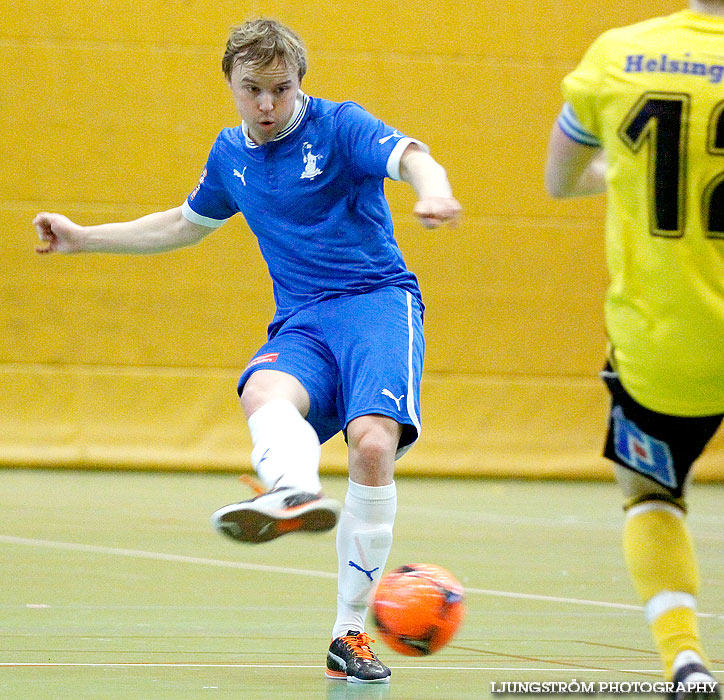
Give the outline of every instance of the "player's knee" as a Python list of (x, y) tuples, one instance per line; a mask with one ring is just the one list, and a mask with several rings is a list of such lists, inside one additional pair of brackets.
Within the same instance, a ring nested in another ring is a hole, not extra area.
[(248, 418), (256, 411), (268, 402), (279, 399), (289, 401), (299, 412), (302, 416), (306, 416), (309, 410), (310, 399), (305, 389), (296, 378), (283, 372), (265, 370), (261, 370), (252, 374), (244, 385), (240, 398), (242, 408)]
[(352, 421), (348, 427), (347, 436), (350, 449), (355, 453), (355, 458), (359, 463), (368, 465), (371, 469), (394, 462), (394, 458), (400, 438), (401, 428), (394, 420), (381, 416), (363, 416)]
[(624, 510), (630, 515), (639, 511), (639, 505), (648, 509), (668, 509), (673, 508), (685, 513), (686, 507), (684, 498), (674, 493), (674, 489), (669, 489), (635, 472), (616, 465), (616, 477), (624, 495)]
[(614, 467), (616, 479), (622, 491), (627, 503), (647, 498), (655, 499), (659, 496), (661, 500), (681, 500), (677, 488), (669, 488), (639, 473), (617, 464)]
[(242, 408), (248, 419), (255, 411), (263, 405), (266, 400), (264, 393), (254, 386), (252, 382), (247, 382), (240, 396), (240, 400)]
[(353, 444), (350, 445), (365, 462), (372, 464), (376, 464), (388, 458), (390, 454), (394, 454), (394, 447), (391, 443), (387, 435), (380, 431), (372, 429), (358, 434)]

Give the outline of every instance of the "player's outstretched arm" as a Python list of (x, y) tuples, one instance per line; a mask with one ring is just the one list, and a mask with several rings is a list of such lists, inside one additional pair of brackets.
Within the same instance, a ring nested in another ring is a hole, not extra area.
[(210, 233), (213, 229), (190, 222), (183, 215), (180, 206), (170, 210), (154, 213), (129, 222), (112, 223), (90, 226), (80, 226), (61, 214), (42, 212), (37, 214), (33, 221), (39, 237), (43, 244), (36, 247), (36, 252), (42, 254), (92, 252), (138, 254), (162, 252), (194, 244)]
[(606, 182), (605, 178), (606, 168), (605, 152), (601, 149), (578, 143), (567, 136), (555, 122), (550, 135), (545, 173), (545, 188), (552, 197), (561, 198), (600, 194), (606, 192)]
[(406, 149), (400, 161), (400, 173), (401, 179), (409, 183), (417, 193), (418, 199), (413, 211), (423, 225), (428, 228), (434, 228), (444, 223), (456, 225), (460, 219), (462, 208), (458, 201), (453, 197), (451, 187), (445, 170), (435, 159), (415, 144), (410, 144)]

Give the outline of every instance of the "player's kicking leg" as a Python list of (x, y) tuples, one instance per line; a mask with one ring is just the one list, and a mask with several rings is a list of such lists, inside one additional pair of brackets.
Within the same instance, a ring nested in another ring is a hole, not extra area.
[(211, 517), (212, 525), (220, 532), (236, 540), (249, 543), (262, 543), (292, 532), (325, 532), (335, 527), (342, 505), (322, 495), (318, 472), (320, 445), (315, 429), (304, 419), (300, 410), (307, 413), (309, 405), (309, 396), (297, 378), (283, 372), (264, 370), (251, 374), (242, 394), (242, 404), (247, 414), (253, 443), (252, 462), (262, 483), (255, 487), (258, 496), (250, 500), (231, 504), (218, 509)]

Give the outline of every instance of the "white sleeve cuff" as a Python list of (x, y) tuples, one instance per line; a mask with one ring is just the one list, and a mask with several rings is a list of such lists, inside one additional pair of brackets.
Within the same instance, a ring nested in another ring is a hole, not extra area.
[(389, 177), (393, 180), (401, 181), (400, 170), (400, 164), (401, 158), (408, 145), (412, 143), (417, 144), (426, 154), (430, 152), (429, 146), (413, 138), (405, 137), (398, 141), (395, 147), (388, 157), (386, 168)]
[(223, 219), (221, 220), (203, 216), (196, 213), (189, 205), (186, 199), (182, 205), (182, 214), (186, 219), (195, 224), (215, 229), (223, 225), (229, 219)]

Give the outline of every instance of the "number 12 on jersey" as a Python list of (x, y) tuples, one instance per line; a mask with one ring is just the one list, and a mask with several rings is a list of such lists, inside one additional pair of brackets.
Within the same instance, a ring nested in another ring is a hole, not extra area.
[[(682, 93), (646, 92), (634, 105), (621, 124), (618, 133), (624, 144), (635, 153), (639, 153), (644, 145), (648, 146), (648, 167), (650, 226), (652, 235), (673, 238), (682, 237), (686, 229), (687, 157), (689, 146), (689, 135), (688, 131), (691, 96)], [(724, 171), (708, 182), (701, 195), (702, 223), (707, 237), (724, 239)], [(707, 152), (713, 156), (724, 156), (724, 100), (716, 105), (709, 119), (707, 133)]]

